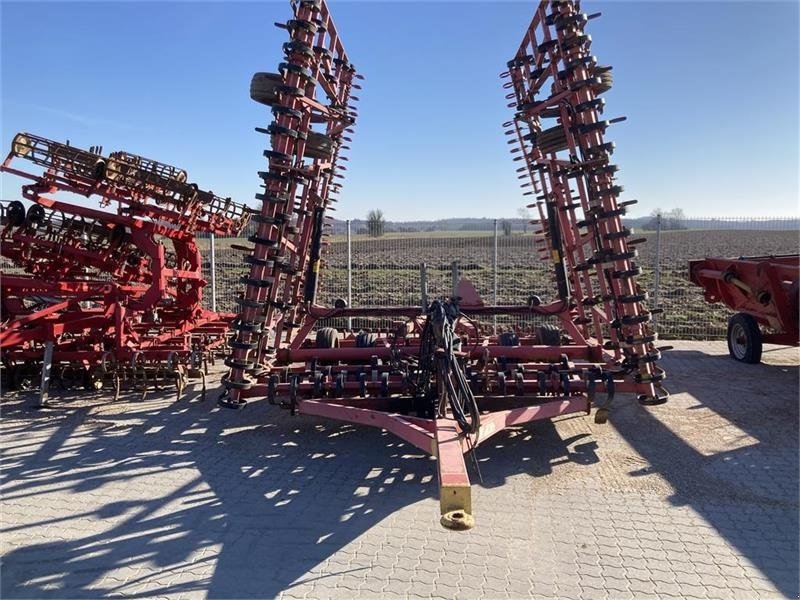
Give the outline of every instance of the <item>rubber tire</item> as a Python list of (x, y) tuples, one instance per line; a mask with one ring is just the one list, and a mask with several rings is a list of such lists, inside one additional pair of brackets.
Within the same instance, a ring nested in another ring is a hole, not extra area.
[(355, 342), (357, 348), (368, 348), (373, 346), (378, 339), (376, 334), (362, 331), (357, 334)]
[(514, 332), (507, 331), (502, 333), (498, 336), (498, 345), (506, 347), (514, 347), (520, 345), (518, 335)]
[(250, 96), (252, 100), (268, 106), (274, 105), (278, 100), (278, 95), (276, 91), (276, 87), (283, 84), (283, 79), (280, 74), (259, 72), (253, 75), (250, 86)]
[(791, 313), (796, 319), (800, 313), (800, 280), (796, 281), (790, 286), (788, 294)]
[(541, 344), (549, 346), (561, 346), (561, 331), (559, 327), (549, 323), (546, 323), (538, 327), (538, 336)]
[(613, 75), (612, 71), (606, 71), (596, 75), (602, 81), (599, 84), (592, 86), (592, 89), (597, 96), (598, 96), (610, 90), (613, 86)]
[(565, 131), (562, 125), (557, 126), (544, 130), (537, 134), (535, 140), (535, 145), (540, 149), (543, 154), (554, 153), (567, 149), (568, 145)]
[(7, 224), (13, 227), (17, 227), (21, 225), (25, 222), (26, 212), (24, 205), (19, 201), (11, 201), (6, 208), (5, 215)]
[(28, 208), (25, 219), (25, 224), (30, 227), (36, 228), (45, 221), (46, 213), (44, 207), (38, 204), (33, 204)]
[[(728, 324), (727, 337), (728, 347), (731, 357), (740, 362), (752, 364), (756, 364), (761, 361), (762, 351), (762, 338), (760, 329), (755, 318), (748, 314), (744, 313), (738, 313), (731, 317)], [(745, 347), (743, 355), (740, 357), (736, 355), (733, 346), (733, 338), (734, 330), (737, 326), (742, 327), (744, 334), (744, 343)]]
[(309, 131), (304, 154), (305, 156), (313, 159), (328, 160), (332, 157), (335, 147), (335, 143), (329, 136), (313, 131)]
[(316, 337), (316, 347), (320, 349), (324, 349), (339, 348), (339, 342), (338, 331), (334, 328), (326, 327), (318, 330)]

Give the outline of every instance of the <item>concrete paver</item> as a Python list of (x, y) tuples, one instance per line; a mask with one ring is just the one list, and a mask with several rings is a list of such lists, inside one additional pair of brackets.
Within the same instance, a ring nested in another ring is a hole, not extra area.
[(259, 401), (236, 413), (217, 408), (213, 401), (152, 399), (103, 404), (101, 397), (64, 398), (53, 411), (32, 411), (30, 399), (8, 396), (3, 400), (0, 523), (2, 597), (195, 597), (374, 598), (381, 597), (556, 598), (774, 598), (798, 597), (798, 350), (767, 348), (762, 365), (741, 365), (728, 358), (724, 343), (679, 342), (664, 358), (672, 400), (664, 406), (644, 408), (625, 396), (615, 399), (609, 424), (602, 426), (585, 417), (538, 423), (501, 434), (477, 450), (484, 481), (472, 488), (477, 527), (469, 532), (449, 532), (439, 526), (433, 459), (383, 431), (294, 416)]

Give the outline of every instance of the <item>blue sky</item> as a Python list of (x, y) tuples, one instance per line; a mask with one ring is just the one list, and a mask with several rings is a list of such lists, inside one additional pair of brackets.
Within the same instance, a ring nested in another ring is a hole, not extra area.
[[(1, 9), (2, 154), (16, 131), (28, 131), (81, 146), (103, 145), (106, 152), (124, 149), (183, 167), (203, 187), (255, 206), (265, 138), (252, 129), (269, 121), (268, 109), (249, 100), (248, 87), (253, 71), (275, 71), (286, 32), (271, 25), (290, 17), (288, 2), (3, 3)], [(640, 199), (632, 215), (680, 207), (689, 215), (722, 216), (798, 215), (798, 2), (754, 2), (596, 2), (583, 9), (604, 14), (587, 25), (599, 63), (614, 65), (615, 86), (606, 96), (606, 116), (626, 115), (629, 120), (609, 129), (626, 199)], [(333, 2), (331, 9), (351, 59), (366, 78), (343, 192), (335, 217), (362, 218), (370, 208), (382, 208), (390, 220), (460, 217), (508, 217), (524, 204), (500, 125), (510, 117), (498, 75), (515, 52), (535, 6), (534, 2)], [(19, 183), (5, 177), (1, 194), (4, 201), (18, 198)]]

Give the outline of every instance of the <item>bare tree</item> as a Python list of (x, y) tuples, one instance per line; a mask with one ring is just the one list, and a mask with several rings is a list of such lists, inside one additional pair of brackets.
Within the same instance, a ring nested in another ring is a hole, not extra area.
[(517, 209), (518, 216), (522, 219), (523, 223), (523, 232), (527, 234), (527, 228), (532, 217), (530, 210), (526, 207), (521, 207)]
[(661, 230), (676, 230), (687, 229), (686, 216), (682, 208), (677, 208), (667, 211), (662, 211), (659, 207), (651, 212), (651, 219), (644, 224), (644, 229), (649, 230), (656, 230), (658, 227), (658, 218), (661, 217)]
[(381, 237), (385, 232), (385, 220), (383, 212), (379, 209), (370, 210), (367, 216), (367, 231), (370, 236), (375, 237)]

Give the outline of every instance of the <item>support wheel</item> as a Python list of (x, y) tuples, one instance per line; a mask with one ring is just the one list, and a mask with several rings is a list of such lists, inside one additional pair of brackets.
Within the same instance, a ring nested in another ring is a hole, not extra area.
[(377, 334), (361, 331), (356, 336), (355, 344), (357, 348), (368, 348), (373, 346), (377, 340)]
[(502, 332), (498, 337), (498, 342), (500, 346), (509, 347), (520, 346), (519, 339), (516, 333), (512, 331)]
[(334, 328), (328, 327), (318, 329), (316, 339), (316, 347), (322, 349), (330, 349), (339, 347), (338, 331)]
[(760, 363), (762, 352), (762, 339), (760, 330), (757, 321), (751, 315), (743, 313), (738, 313), (729, 320), (727, 335), (728, 347), (731, 357), (738, 361), (753, 364)]
[(561, 346), (561, 331), (559, 327), (552, 324), (547, 323), (538, 327), (538, 336), (541, 344), (549, 346)]

